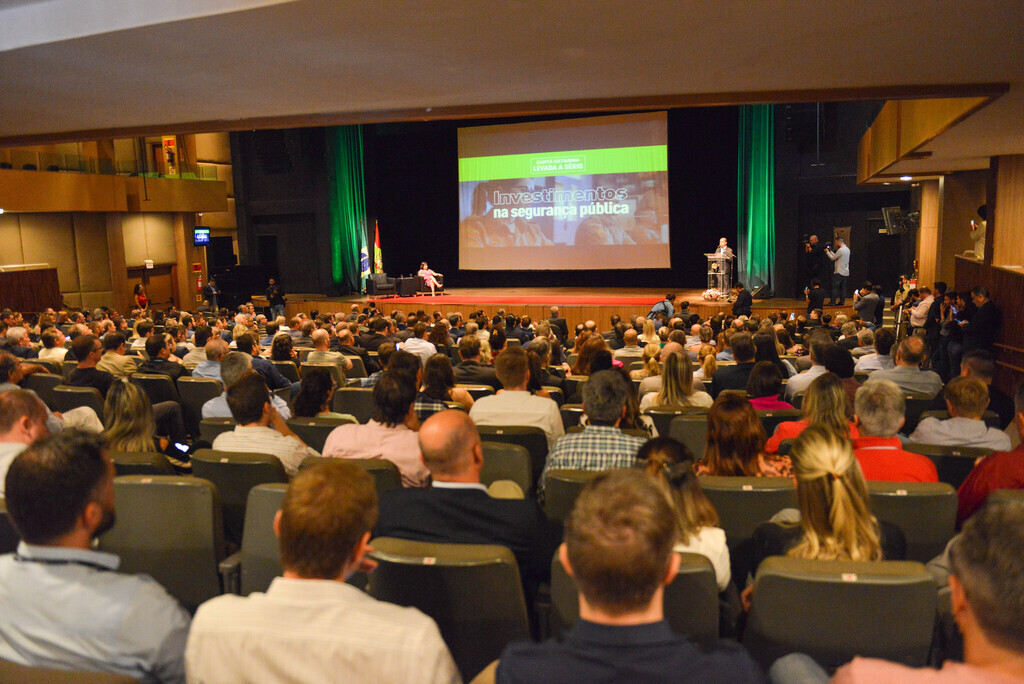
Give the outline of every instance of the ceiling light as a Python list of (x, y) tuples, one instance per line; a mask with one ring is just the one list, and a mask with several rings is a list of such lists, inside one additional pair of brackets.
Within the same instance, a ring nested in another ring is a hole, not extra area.
[(913, 180), (911, 176), (907, 175), (903, 176), (901, 176), (900, 179), (902, 181), (909, 181)]

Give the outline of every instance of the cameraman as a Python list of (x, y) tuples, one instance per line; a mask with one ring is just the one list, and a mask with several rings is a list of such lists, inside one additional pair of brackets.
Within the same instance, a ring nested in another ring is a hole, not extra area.
[(820, 279), (823, 273), (825, 256), (823, 246), (820, 242), (817, 235), (811, 234), (804, 243), (804, 249), (807, 256), (806, 264), (807, 272), (807, 281), (809, 282), (815, 279)]

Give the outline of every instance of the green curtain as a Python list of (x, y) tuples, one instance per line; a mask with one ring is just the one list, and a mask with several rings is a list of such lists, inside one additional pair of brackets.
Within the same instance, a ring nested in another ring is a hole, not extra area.
[(749, 105), (740, 107), (738, 158), (738, 277), (750, 291), (764, 284), (773, 287), (775, 252), (774, 159), (774, 138), (773, 107), (769, 105)]
[(327, 132), (331, 251), (332, 283), (337, 290), (345, 293), (362, 291), (367, 268), (362, 263), (363, 259), (367, 259), (366, 219), (362, 127), (357, 125), (330, 128)]

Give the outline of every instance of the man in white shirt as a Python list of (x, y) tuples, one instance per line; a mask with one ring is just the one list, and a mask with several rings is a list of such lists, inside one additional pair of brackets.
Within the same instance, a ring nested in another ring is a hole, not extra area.
[(65, 347), (66, 337), (62, 331), (55, 326), (44, 331), (40, 336), (43, 349), (39, 349), (38, 356), (39, 360), (46, 360), (63, 361), (67, 351)]
[(989, 402), (988, 388), (982, 381), (971, 377), (960, 376), (950, 381), (944, 391), (944, 398), (951, 417), (943, 421), (932, 417), (924, 418), (910, 436), (910, 441), (916, 443), (939, 445), (988, 448), (997, 451), (1007, 451), (1011, 448), (1008, 435), (996, 428), (989, 428), (982, 419)]
[(0, 497), (4, 496), (4, 480), (8, 469), (14, 458), (34, 442), (49, 435), (47, 424), (48, 415), (45, 405), (34, 393), (24, 390), (8, 390), (0, 393)]
[(811, 334), (811, 338), (808, 344), (811, 367), (807, 370), (797, 374), (789, 379), (786, 385), (785, 395), (786, 401), (791, 402), (796, 394), (805, 392), (812, 382), (819, 376), (827, 373), (824, 363), (825, 353), (834, 345), (828, 332), (816, 331)]
[(846, 286), (849, 275), (850, 250), (842, 237), (836, 236), (835, 241), (836, 249), (834, 253), (829, 246), (825, 248), (825, 255), (834, 262), (834, 273), (832, 279), (832, 290), (829, 305), (843, 306), (845, 304)]
[(273, 525), (279, 540), (283, 575), (274, 579), (267, 592), (246, 596), (220, 595), (200, 606), (193, 621), (185, 656), (189, 682), (314, 682), (340, 680), (358, 682), (459, 683), (457, 669), (434, 621), (417, 610), (378, 601), (344, 581), (353, 571), (370, 571), (376, 564), (366, 556), (379, 508), (372, 478), (351, 463), (328, 462), (305, 469), (291, 482)]
[(496, 395), (483, 397), (475, 401), (470, 411), (470, 416), (477, 425), (502, 426), (538, 426), (545, 432), (549, 449), (557, 438), (565, 433), (557, 404), (551, 399), (532, 395), (527, 388), (529, 376), (528, 356), (525, 350), (513, 348), (507, 350), (497, 357), (495, 364), (496, 374), (505, 389)]
[(931, 306), (934, 301), (934, 297), (927, 286), (923, 286), (918, 289), (919, 293), (922, 297), (914, 306), (910, 311), (910, 324), (913, 329), (919, 328), (923, 328), (927, 321), (927, 317)]
[(428, 328), (423, 322), (417, 322), (412, 330), (412, 336), (407, 339), (402, 345), (401, 350), (417, 355), (421, 361), (421, 365), (425, 365), (426, 361), (432, 356), (438, 353), (435, 345), (429, 342), (425, 339), (428, 333)]
[[(188, 367), (193, 367), (207, 360), (205, 346), (209, 340), (213, 337), (213, 329), (205, 325), (197, 329), (193, 337), (195, 348), (188, 352), (182, 359), (182, 364)], [(218, 335), (216, 339), (220, 339)]]
[(869, 373), (879, 370), (891, 369), (896, 365), (892, 357), (892, 348), (895, 343), (895, 334), (891, 328), (879, 328), (874, 336), (874, 345), (875, 353), (865, 355), (858, 359), (855, 366), (855, 372)]
[(288, 475), (293, 476), (298, 472), (299, 466), (306, 457), (320, 455), (317, 451), (305, 445), (271, 404), (269, 391), (261, 376), (254, 371), (247, 371), (227, 389), (227, 401), (237, 425), (232, 431), (222, 433), (215, 438), (212, 448), (219, 451), (273, 454), (279, 459)]

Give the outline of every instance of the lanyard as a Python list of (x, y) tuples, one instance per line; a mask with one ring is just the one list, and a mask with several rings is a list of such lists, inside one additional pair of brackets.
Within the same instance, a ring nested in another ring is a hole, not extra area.
[(58, 566), (71, 565), (79, 565), (91, 568), (99, 571), (110, 572), (114, 571), (110, 568), (99, 564), (81, 560), (48, 559), (38, 558), (28, 558), (15, 553), (13, 558), (19, 562), (37, 563), (41, 564)]

